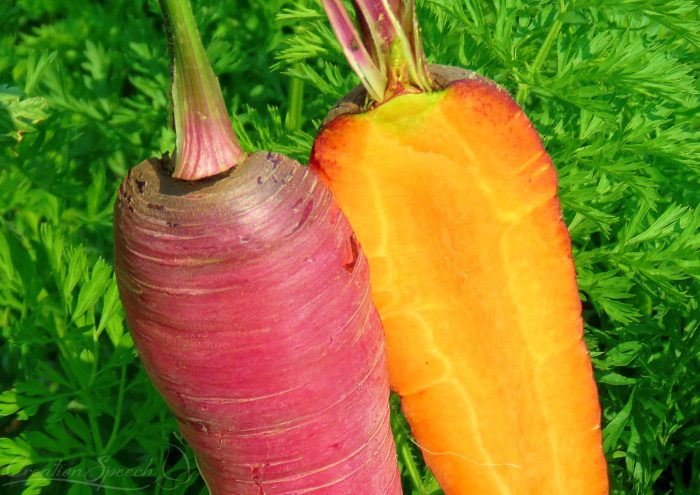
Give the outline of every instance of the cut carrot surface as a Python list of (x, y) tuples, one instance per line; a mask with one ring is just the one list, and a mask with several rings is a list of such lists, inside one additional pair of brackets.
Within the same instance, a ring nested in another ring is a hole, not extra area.
[(403, 409), (428, 463), (447, 494), (580, 495), (608, 493), (607, 471), (601, 445), (600, 409), (590, 361), (582, 338), (583, 324), (568, 231), (561, 218), (555, 170), (533, 126), (512, 99), (495, 85), (477, 79), (459, 81), (441, 92), (400, 96), (366, 113), (340, 116), (325, 127), (316, 141), (312, 161), (346, 213), (370, 262), (373, 296), (386, 330), (391, 386), (401, 395)]

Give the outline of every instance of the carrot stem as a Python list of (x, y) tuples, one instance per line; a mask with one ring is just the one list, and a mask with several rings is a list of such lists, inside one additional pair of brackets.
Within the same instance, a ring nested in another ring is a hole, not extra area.
[(359, 36), (341, 0), (323, 0), (327, 15), (352, 69), (357, 73), (371, 98), (378, 103), (383, 103), (398, 95), (409, 92), (430, 92), (432, 88), (415, 11), (415, 2), (411, 0), (353, 0), (353, 5), (363, 35)]
[(423, 485), (422, 479), (420, 474), (414, 457), (410, 447), (407, 442), (405, 442), (398, 447), (399, 454), (410, 478), (419, 495), (425, 495), (426, 491)]
[[(563, 26), (560, 13), (554, 21), (540, 49), (537, 54), (529, 71), (530, 81), (534, 81), (539, 76), (539, 72), (549, 53), (552, 47), (559, 35)], [(529, 95), (530, 84), (521, 84), (518, 91), (516, 98), (519, 104), (524, 105)]]
[(298, 130), (302, 127), (303, 111), (304, 81), (291, 76), (290, 81), (288, 99), (288, 104), (289, 106), (286, 119), (286, 127), (290, 130)]
[(348, 61), (372, 99), (380, 102), (383, 98), (387, 83), (385, 72), (378, 67), (352, 22), (346, 9), (341, 0), (321, 0), (332, 27)]
[(173, 177), (186, 180), (196, 180), (219, 174), (233, 167), (245, 158), (232, 128), (218, 80), (213, 72), (198, 32), (189, 0), (159, 0), (168, 34), (172, 63), (172, 100), (176, 135), (175, 168)]

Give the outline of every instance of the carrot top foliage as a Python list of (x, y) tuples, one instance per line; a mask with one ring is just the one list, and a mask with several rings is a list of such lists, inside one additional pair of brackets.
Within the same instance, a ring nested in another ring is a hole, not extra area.
[[(168, 56), (156, 1), (22, 0), (0, 3), (0, 333), (0, 490), (4, 493), (94, 493), (100, 485), (108, 493), (137, 488), (143, 493), (202, 493), (192, 455), (176, 433), (175, 423), (136, 361), (112, 277), (111, 214), (116, 187), (128, 168), (146, 157), (173, 149), (175, 139), (168, 121)], [(542, 136), (560, 175), (560, 198), (573, 241), (587, 333), (603, 405), (604, 440), (614, 494), (688, 494), (700, 492), (700, 401), (700, 310), (697, 296), (700, 292), (700, 82), (700, 15), (694, 0), (594, 0), (522, 2), (513, 0), (418, 0), (427, 60), (470, 68), (500, 83), (516, 96)], [(216, 2), (194, 1), (197, 23), (221, 85), (243, 149), (272, 148), (306, 161), (317, 126), (333, 102), (357, 84), (316, 1)], [(406, 493), (440, 494), (398, 414), (393, 422)]]

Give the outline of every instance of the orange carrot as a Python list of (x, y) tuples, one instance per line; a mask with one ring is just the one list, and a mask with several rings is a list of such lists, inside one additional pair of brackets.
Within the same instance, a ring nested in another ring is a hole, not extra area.
[(401, 395), (403, 410), (430, 467), (447, 495), (489, 494), (530, 495), (602, 495), (609, 490), (600, 429), (600, 409), (589, 356), (582, 340), (583, 325), (569, 236), (561, 217), (555, 169), (530, 121), (505, 91), (479, 75), (459, 69), (425, 64), (412, 2), (355, 1), (366, 40), (357, 35), (340, 1), (326, 0), (325, 7), (352, 64), (360, 74), (366, 90), (355, 90), (332, 110), (316, 140), (311, 161), (346, 213), (370, 261), (372, 292), (386, 331), (391, 385)]

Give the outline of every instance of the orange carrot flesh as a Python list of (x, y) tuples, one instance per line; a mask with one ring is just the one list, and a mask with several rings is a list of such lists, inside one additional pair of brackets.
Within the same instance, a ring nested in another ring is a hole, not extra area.
[(353, 225), (370, 263), (373, 295), (386, 331), (391, 386), (401, 395), (404, 411), (429, 464), (446, 494), (605, 494), (608, 489), (606, 466), (601, 446), (600, 409), (590, 361), (583, 341), (581, 310), (568, 233), (561, 218), (555, 170), (529, 120), (506, 93), (484, 79), (464, 79), (439, 92), (399, 96), (364, 114), (342, 115), (329, 123), (316, 138), (312, 161)]

